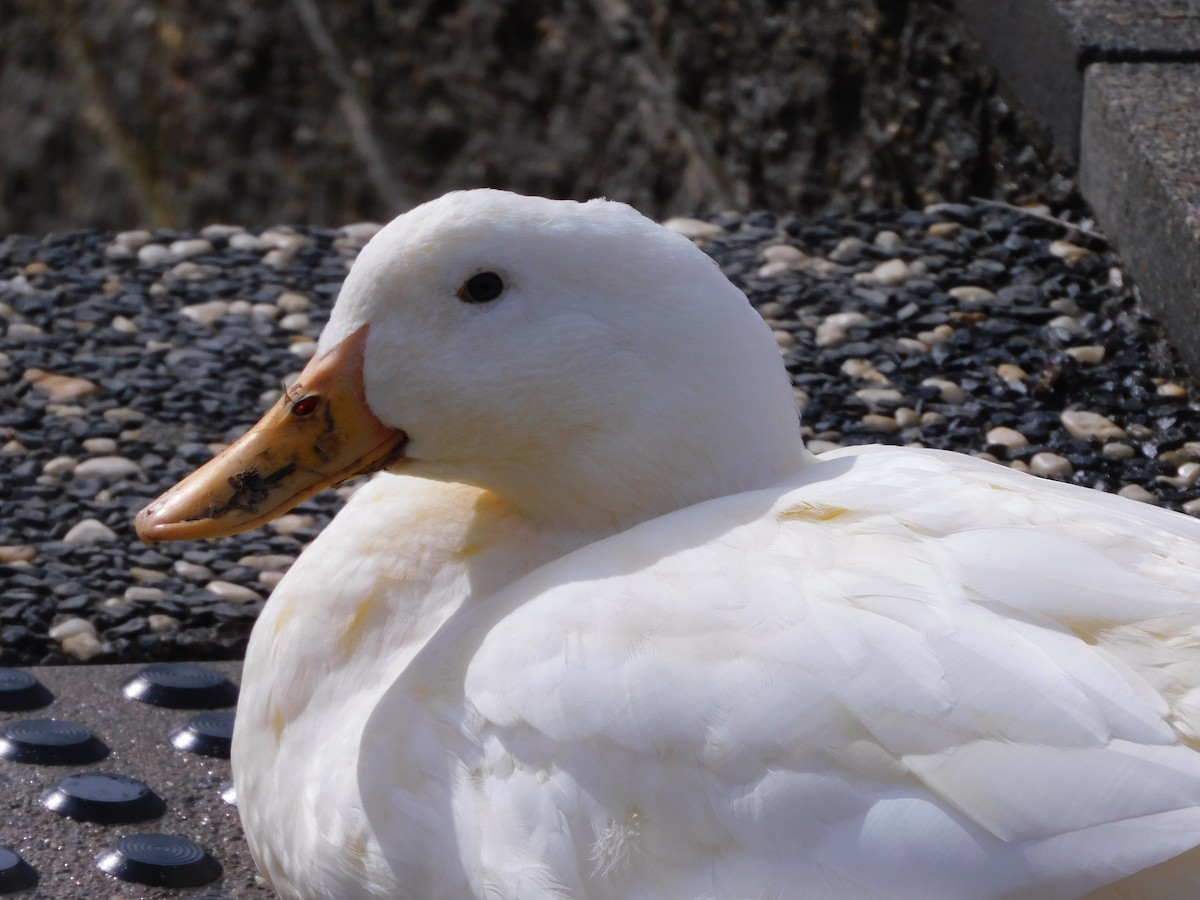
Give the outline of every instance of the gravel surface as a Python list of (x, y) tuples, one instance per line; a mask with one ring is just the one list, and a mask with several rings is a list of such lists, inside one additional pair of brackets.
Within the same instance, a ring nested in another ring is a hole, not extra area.
[[(341, 229), (281, 228), (258, 233), (217, 226), (198, 233), (78, 233), (0, 242), (0, 664), (237, 658), (272, 586), (343, 501), (336, 491), (320, 495), (268, 528), (232, 539), (143, 547), (133, 534), (136, 510), (252, 424), (309, 356), (348, 266), (375, 226), (361, 224)], [(873, 442), (921, 444), (990, 456), (1041, 474), (1200, 514), (1200, 419), (1194, 389), (1100, 236), (1039, 212), (981, 203), (804, 220), (762, 213), (669, 223), (694, 237), (745, 290), (774, 329), (803, 407), (803, 432), (814, 449)]]

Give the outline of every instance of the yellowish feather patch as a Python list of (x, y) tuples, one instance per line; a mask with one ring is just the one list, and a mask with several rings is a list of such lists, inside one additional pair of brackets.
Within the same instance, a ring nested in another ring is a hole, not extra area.
[(344, 660), (352, 656), (357, 649), (366, 630), (368, 620), (379, 605), (381, 597), (378, 592), (374, 592), (358, 604), (352, 617), (339, 638), (337, 647), (340, 658)]
[(824, 522), (831, 521), (849, 513), (850, 509), (817, 502), (805, 502), (789, 508), (778, 513), (777, 520), (781, 522), (792, 521), (801, 521)]

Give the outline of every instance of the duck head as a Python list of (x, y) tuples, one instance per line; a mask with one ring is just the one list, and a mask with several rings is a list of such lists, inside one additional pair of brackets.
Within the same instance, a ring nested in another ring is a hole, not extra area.
[(702, 500), (771, 484), (796, 470), (805, 462), (790, 385), (771, 333), (743, 295), (691, 241), (654, 223), (624, 204), (599, 200), (577, 203), (482, 190), (453, 193), (416, 208), (388, 224), (364, 248), (351, 269), (311, 362), (276, 405), (244, 437), (141, 511), (136, 524), (143, 541), (219, 537), (261, 526), (325, 487), (383, 468), (492, 490), (529, 517), (560, 527), (616, 530)]

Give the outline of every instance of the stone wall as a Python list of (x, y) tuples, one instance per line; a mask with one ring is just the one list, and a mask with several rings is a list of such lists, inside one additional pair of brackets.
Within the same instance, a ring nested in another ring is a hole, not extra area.
[(451, 188), (486, 185), (559, 196), (608, 195), (660, 215), (726, 207), (784, 209), (805, 213), (878, 205), (912, 205), (973, 194), (1011, 199), (1070, 190), (1052, 171), (1044, 150), (999, 95), (994, 77), (943, 0), (419, 0), (157, 0), (8, 0), (0, 15), (0, 233), (143, 225), (185, 227), (220, 221), (259, 224), (380, 219)]

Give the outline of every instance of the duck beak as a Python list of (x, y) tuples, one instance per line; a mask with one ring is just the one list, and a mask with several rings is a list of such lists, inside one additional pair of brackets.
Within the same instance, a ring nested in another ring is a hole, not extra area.
[(382, 469), (404, 458), (406, 434), (377, 420), (366, 403), (363, 382), (363, 361), (369, 326), (365, 325), (333, 349), (312, 359), (283, 397), (248, 433), (142, 510), (135, 521), (138, 536), (145, 542), (224, 537), (252, 529), (279, 517), (322, 489)]

